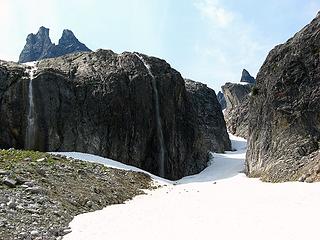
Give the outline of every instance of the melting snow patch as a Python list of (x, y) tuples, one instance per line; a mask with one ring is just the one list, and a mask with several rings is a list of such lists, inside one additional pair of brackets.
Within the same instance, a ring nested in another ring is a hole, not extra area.
[[(256, 179), (249, 179), (243, 173), (246, 144), (245, 140), (231, 136), (233, 146), (237, 151), (220, 154), (215, 154), (209, 167), (197, 175), (186, 177), (176, 182), (167, 182), (166, 186), (151, 192), (147, 195), (139, 196), (125, 204), (109, 206), (102, 210), (77, 216), (71, 223), (72, 232), (62, 239), (67, 240), (138, 239), (142, 240), (173, 239), (206, 239), (231, 240), (238, 239), (253, 240), (260, 239), (264, 240), (276, 239), (287, 240), (316, 239), (319, 234), (318, 229), (319, 225), (318, 218), (320, 214), (319, 202), (320, 196), (320, 183), (310, 184), (295, 182), (276, 184), (264, 183)], [(75, 153), (60, 153), (80, 159), (102, 163), (113, 167), (130, 170), (141, 170), (107, 159), (87, 154)]]

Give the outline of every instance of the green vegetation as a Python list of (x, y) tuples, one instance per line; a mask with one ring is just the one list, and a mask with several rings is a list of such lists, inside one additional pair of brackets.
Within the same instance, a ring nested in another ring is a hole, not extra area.
[(253, 97), (254, 96), (255, 96), (259, 94), (259, 89), (255, 86), (254, 86), (251, 91)]
[(35, 161), (42, 158), (47, 158), (47, 159), (51, 157), (51, 155), (46, 153), (34, 151), (15, 150), (0, 150), (0, 159), (10, 161), (20, 161), (24, 160)]

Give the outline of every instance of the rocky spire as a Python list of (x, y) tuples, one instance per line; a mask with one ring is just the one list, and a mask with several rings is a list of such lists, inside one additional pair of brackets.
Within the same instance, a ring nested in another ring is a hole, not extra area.
[(64, 29), (62, 35), (62, 36), (59, 41), (59, 46), (60, 44), (62, 45), (66, 44), (66, 43), (78, 41), (78, 39), (77, 39), (72, 31), (67, 29)]
[(28, 35), (26, 40), (26, 44), (19, 57), (19, 62), (23, 63), (24, 62), (28, 62), (35, 61), (41, 58), (50, 48), (53, 45), (50, 39), (49, 34), (49, 29), (42, 26), (36, 34), (32, 33)]
[(77, 39), (71, 30), (65, 29), (63, 32), (62, 36), (59, 41), (58, 48), (57, 50), (59, 50), (58, 55), (63, 55), (75, 52), (88, 51), (92, 51), (88, 48), (82, 43)]
[(240, 82), (245, 82), (254, 84), (255, 82), (255, 78), (251, 76), (249, 72), (245, 69), (243, 69), (242, 74), (242, 76)]
[(76, 38), (72, 31), (68, 30), (64, 30), (62, 36), (59, 41), (58, 45), (53, 44), (50, 39), (49, 34), (49, 29), (41, 26), (37, 34), (29, 34), (26, 41), (26, 44), (19, 57), (19, 62), (22, 63), (40, 60), (46, 58), (51, 58), (60, 56), (71, 53), (77, 52), (88, 51), (92, 51), (88, 48)]

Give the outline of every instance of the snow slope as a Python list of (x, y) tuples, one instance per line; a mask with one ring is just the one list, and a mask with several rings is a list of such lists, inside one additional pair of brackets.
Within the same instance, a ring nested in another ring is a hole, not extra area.
[(107, 158), (105, 158), (95, 155), (85, 153), (75, 152), (48, 152), (52, 154), (62, 155), (76, 159), (77, 159), (90, 162), (99, 163), (112, 168), (126, 170), (131, 171), (142, 172), (148, 174), (156, 181), (160, 184), (171, 183), (171, 181), (157, 176), (143, 170), (136, 167), (124, 164)]
[[(102, 210), (77, 216), (71, 223), (72, 232), (62, 239), (67, 240), (137, 239), (142, 240), (147, 239), (151, 240), (162, 239), (190, 239), (194, 240), (201, 239), (241, 239), (250, 240), (263, 239), (288, 240), (319, 239), (320, 193), (320, 183), (309, 184), (296, 182), (277, 184), (264, 183), (256, 179), (250, 179), (240, 172), (243, 170), (246, 147), (246, 142), (242, 139), (231, 136), (233, 146), (237, 151), (224, 154), (215, 154), (210, 166), (199, 174), (187, 177), (175, 182), (167, 181), (166, 186), (154, 191), (149, 192), (148, 195), (139, 196), (125, 204), (109, 206)], [(91, 161), (95, 161), (118, 168), (138, 170), (137, 169), (109, 160), (86, 154), (74, 153), (64, 153), (65, 155)]]

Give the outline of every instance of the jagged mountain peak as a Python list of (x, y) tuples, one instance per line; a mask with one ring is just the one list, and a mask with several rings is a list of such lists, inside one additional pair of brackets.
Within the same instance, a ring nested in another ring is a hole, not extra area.
[(49, 28), (47, 28), (43, 26), (41, 26), (38, 31), (38, 34), (43, 34), (41, 33), (49, 35)]
[(250, 75), (250, 73), (245, 69), (243, 69), (242, 73), (242, 77), (244, 75)]
[(91, 51), (86, 45), (82, 43), (77, 39), (72, 31), (67, 29), (63, 30), (62, 36), (59, 41), (58, 45), (52, 44), (49, 34), (49, 28), (41, 26), (36, 34), (31, 33), (27, 37), (26, 44), (19, 57), (19, 62), (22, 63), (39, 60), (47, 58), (51, 58), (61, 56), (67, 54), (76, 52)]
[(255, 83), (255, 78), (251, 76), (249, 72), (245, 69), (243, 69), (241, 78), (240, 82)]
[(64, 29), (62, 35), (63, 36), (68, 35), (66, 36), (71, 35), (74, 37), (74, 34), (71, 30), (67, 29)]
[(49, 29), (42, 26), (41, 26), (36, 34), (32, 33), (30, 33), (27, 37), (27, 43), (31, 41), (32, 42), (34, 42), (36, 39), (47, 40), (47, 39), (51, 42), (49, 35)]
[(62, 36), (59, 41), (59, 44), (61, 44), (65, 42), (74, 41), (78, 41), (78, 39), (77, 39), (72, 31), (68, 29), (64, 29), (62, 35)]

